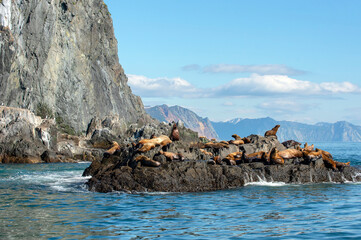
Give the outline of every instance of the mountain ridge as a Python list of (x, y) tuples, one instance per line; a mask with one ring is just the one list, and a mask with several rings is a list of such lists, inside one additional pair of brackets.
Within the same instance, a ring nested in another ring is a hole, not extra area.
[[(259, 118), (255, 119), (247, 118), (236, 118), (226, 121), (219, 122), (211, 121), (207, 118), (201, 118), (195, 113), (185, 108), (177, 106), (169, 107), (165, 104), (160, 108), (166, 109), (161, 118), (161, 115), (156, 108), (160, 106), (149, 107), (148, 109), (153, 109), (150, 111), (146, 110), (148, 114), (160, 121), (175, 121), (178, 119), (188, 119), (187, 126), (193, 130), (199, 132), (199, 135), (203, 135), (208, 136), (195, 127), (200, 118), (206, 120), (207, 124), (205, 125), (207, 129), (213, 129), (215, 133), (212, 137), (221, 140), (230, 140), (233, 134), (237, 134), (240, 136), (247, 136), (254, 134), (263, 135), (265, 131), (269, 130), (278, 124), (281, 126), (277, 134), (280, 141), (293, 140), (304, 142), (318, 142), (322, 141), (337, 142), (361, 142), (361, 127), (350, 123), (346, 121), (338, 121), (334, 123), (321, 122), (314, 124), (309, 124), (291, 121), (278, 121), (270, 117)], [(178, 118), (164, 117), (168, 110), (172, 108), (172, 116), (177, 115)], [(173, 112), (178, 109), (182, 109), (182, 111), (176, 114)], [(191, 118), (186, 115), (191, 113), (195, 115)], [(192, 119), (199, 119), (195, 122), (191, 122)]]

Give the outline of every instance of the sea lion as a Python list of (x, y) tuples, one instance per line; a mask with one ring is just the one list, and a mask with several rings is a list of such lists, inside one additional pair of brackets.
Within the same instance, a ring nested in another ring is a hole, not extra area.
[(241, 140), (242, 139), (239, 135), (235, 134), (233, 134), (232, 137), (236, 140)]
[(296, 148), (296, 147), (301, 145), (302, 144), (294, 140), (290, 140), (282, 142), (282, 146), (283, 144), (286, 148), (290, 148), (292, 147)]
[(251, 143), (251, 140), (249, 138), (245, 137), (244, 137), (241, 139), (245, 142), (244, 143), (248, 144), (246, 143)]
[(322, 158), (326, 167), (331, 168), (334, 170), (337, 170), (337, 166), (335, 161), (327, 156), (327, 155), (321, 152), (322, 156)]
[(205, 144), (205, 148), (211, 148), (216, 149), (229, 148), (228, 144), (220, 143), (209, 142)]
[(332, 159), (333, 159), (333, 158), (332, 154), (326, 151), (316, 148), (316, 150), (315, 148), (316, 152), (321, 152), (327, 156), (328, 157)]
[(264, 151), (259, 151), (261, 152), (250, 153), (252, 154), (246, 154), (244, 153), (242, 157), (242, 162), (245, 163), (258, 162), (263, 161), (262, 157), (263, 157), (265, 153)]
[(153, 160), (143, 155), (141, 155), (137, 156), (134, 160), (137, 162), (140, 162), (142, 166), (155, 167), (159, 167), (161, 165), (160, 162)]
[(243, 152), (234, 152), (229, 154), (224, 158), (231, 160), (237, 161), (242, 159)]
[(206, 154), (204, 155), (209, 156), (213, 157), (213, 153), (207, 151), (203, 149), (199, 149), (201, 153)]
[(300, 158), (303, 157), (303, 152), (299, 150), (295, 149), (285, 149), (287, 150), (280, 151), (278, 152), (279, 156), (283, 158), (284, 159)]
[(220, 156), (215, 156), (213, 159), (216, 164), (220, 165), (221, 163), (221, 161)]
[(241, 137), (236, 134), (233, 134), (232, 137), (236, 139), (235, 140), (231, 140), (230, 139), (229, 144), (240, 145), (244, 144), (244, 142)]
[(172, 152), (165, 152), (161, 150), (160, 151), (159, 153), (165, 156), (168, 161), (179, 160), (183, 161), (184, 159), (182, 154), (180, 153), (177, 154)]
[(146, 152), (156, 147), (157, 146), (163, 146), (167, 145), (172, 142), (168, 136), (162, 135), (160, 136), (155, 138), (149, 139), (143, 139), (138, 142), (137, 146), (141, 148), (138, 149), (139, 152)]
[(309, 151), (313, 151), (314, 149), (314, 145), (313, 143), (310, 147), (307, 142), (304, 144), (304, 146), (303, 150)]
[(280, 157), (278, 153), (279, 153), (278, 149), (276, 147), (272, 148), (272, 149), (270, 153), (270, 163), (275, 164), (279, 164), (283, 165), (284, 164), (284, 160), (281, 156)]
[(105, 152), (104, 155), (106, 157), (108, 157), (114, 154), (115, 152), (120, 150), (120, 148), (119, 144), (115, 141), (113, 141), (112, 147)]
[(304, 150), (302, 151), (303, 155), (303, 158), (308, 161), (313, 161), (317, 159), (322, 158), (322, 152), (320, 151), (314, 151)]
[(276, 134), (280, 126), (281, 125), (276, 125), (275, 127), (270, 130), (266, 131), (264, 135), (265, 137), (270, 136), (276, 136), (277, 138)]
[(178, 124), (174, 123), (172, 128), (170, 136), (170, 140), (175, 141), (179, 141), (180, 139), (179, 131), (177, 127), (177, 125)]

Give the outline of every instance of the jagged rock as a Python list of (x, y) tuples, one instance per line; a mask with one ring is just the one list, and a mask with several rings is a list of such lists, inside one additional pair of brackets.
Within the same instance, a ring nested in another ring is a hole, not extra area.
[(42, 162), (41, 157), (40, 157), (45, 151), (50, 150), (54, 151), (56, 146), (55, 122), (47, 119), (42, 119), (36, 116), (28, 110), (0, 106), (0, 153), (1, 163), (35, 163)]
[[(123, 147), (118, 154), (105, 158), (101, 161), (94, 161), (84, 172), (84, 176), (92, 175), (87, 184), (91, 191), (105, 192), (116, 191), (138, 192), (151, 191), (180, 192), (187, 192), (208, 191), (240, 187), (249, 182), (258, 181), (276, 181), (290, 183), (329, 182), (361, 181), (360, 170), (349, 166), (344, 166), (334, 171), (327, 167), (321, 158), (311, 162), (301, 158), (287, 159), (284, 165), (274, 165), (264, 162), (241, 163), (237, 166), (233, 166), (217, 163), (200, 151), (197, 146), (186, 141), (177, 141), (163, 147), (159, 146), (145, 153), (140, 153), (132, 146)], [(283, 145), (274, 137), (265, 137), (250, 135), (251, 143), (242, 145), (239, 148), (243, 147), (251, 152), (255, 152), (276, 147), (282, 149)], [(167, 161), (164, 156), (160, 154), (160, 150), (176, 153), (180, 153), (185, 157), (185, 161)], [(222, 156), (239, 149), (236, 145), (229, 145), (229, 147), (209, 149), (214, 155), (218, 154)], [(141, 157), (154, 160), (160, 163), (160, 167), (145, 167), (135, 161)]]
[(115, 38), (111, 16), (103, 0), (72, 1), (68, 0), (54, 0), (50, 1), (34, 0), (27, 1), (19, 0), (2, 0), (0, 10), (0, 102), (7, 106), (23, 108), (43, 114), (42, 117), (56, 117), (57, 123), (68, 133), (85, 133), (90, 122), (93, 117), (103, 118), (107, 116), (119, 118), (113, 129), (118, 128), (118, 132), (125, 131), (129, 123), (145, 123), (154, 121), (145, 113), (141, 99), (133, 94), (127, 83), (127, 78), (118, 60), (117, 42)]
[(280, 143), (277, 139), (277, 137), (273, 136), (263, 137), (259, 135), (251, 135), (247, 137), (252, 141), (248, 144), (244, 144), (240, 146), (240, 151), (245, 151), (247, 155), (248, 154), (261, 151), (268, 152), (274, 147), (275, 147), (280, 151), (284, 150), (287, 148), (285, 146)]

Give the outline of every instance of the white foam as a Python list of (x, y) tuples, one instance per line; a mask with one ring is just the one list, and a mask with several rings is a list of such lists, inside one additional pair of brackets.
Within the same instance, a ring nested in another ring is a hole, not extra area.
[(259, 181), (257, 182), (250, 182), (245, 184), (245, 186), (263, 186), (278, 187), (287, 185), (289, 185), (283, 182), (269, 182), (263, 181)]

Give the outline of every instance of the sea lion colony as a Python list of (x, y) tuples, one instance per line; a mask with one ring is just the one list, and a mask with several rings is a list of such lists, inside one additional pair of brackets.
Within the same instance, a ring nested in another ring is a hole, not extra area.
[[(204, 160), (208, 160), (208, 163), (212, 165), (217, 164), (237, 165), (245, 163), (260, 162), (269, 165), (284, 165), (287, 160), (296, 160), (300, 163), (305, 164), (310, 164), (319, 159), (323, 160), (325, 167), (335, 170), (339, 170), (343, 167), (351, 164), (335, 161), (329, 152), (319, 149), (314, 149), (314, 145), (309, 146), (307, 142), (302, 149), (301, 144), (293, 140), (282, 143), (287, 149), (280, 151), (276, 147), (272, 147), (269, 151), (262, 151), (248, 154), (244, 151), (236, 151), (229, 154), (221, 159), (220, 152), (224, 149), (228, 149), (231, 145), (240, 146), (246, 144), (251, 143), (250, 139), (246, 137), (242, 138), (236, 134), (232, 134), (234, 140), (217, 142), (215, 139), (209, 140), (205, 137), (200, 137), (198, 143), (190, 142), (187, 150), (194, 151), (198, 151)], [(143, 139), (130, 145), (135, 153), (133, 159), (138, 166), (157, 167), (161, 166), (161, 162), (157, 161), (146, 156), (143, 154), (159, 146), (161, 147), (157, 155), (164, 155), (167, 161), (184, 161), (185, 158), (181, 152), (174, 153), (167, 150), (172, 142), (181, 140), (176, 124), (174, 124), (169, 136), (163, 135), (157, 137), (153, 136), (149, 139)], [(122, 150), (117, 142), (113, 142), (113, 146), (105, 152), (104, 157), (108, 157)], [(276, 125), (273, 129), (265, 132), (265, 137), (275, 136), (280, 126)]]

